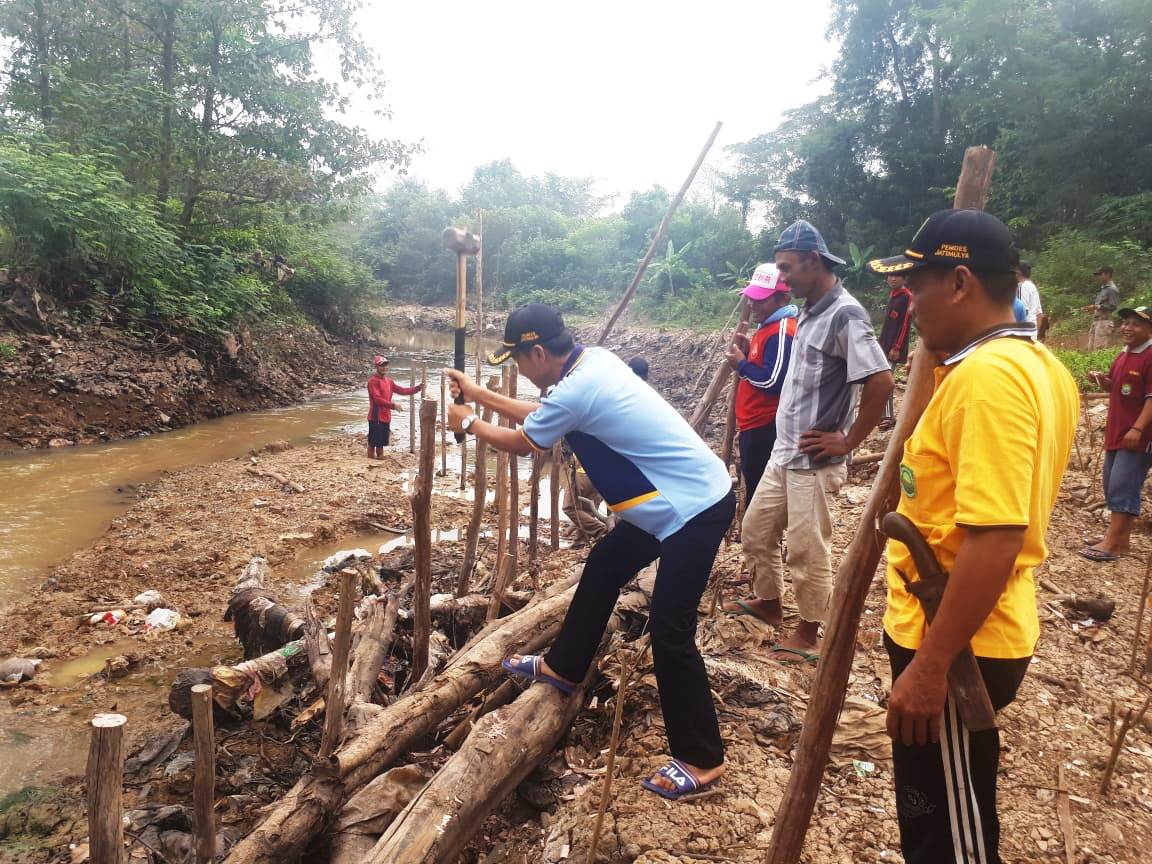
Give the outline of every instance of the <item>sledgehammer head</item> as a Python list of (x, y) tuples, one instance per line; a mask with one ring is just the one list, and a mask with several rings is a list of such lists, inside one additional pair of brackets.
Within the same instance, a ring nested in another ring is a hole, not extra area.
[(450, 250), (459, 255), (476, 255), (480, 249), (480, 240), (478, 236), (470, 232), (454, 227), (446, 227), (442, 233), (443, 244)]

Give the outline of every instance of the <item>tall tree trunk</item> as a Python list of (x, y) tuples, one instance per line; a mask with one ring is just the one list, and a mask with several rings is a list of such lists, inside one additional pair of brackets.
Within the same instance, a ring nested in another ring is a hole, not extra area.
[(203, 109), (200, 127), (200, 139), (193, 171), (188, 183), (180, 224), (185, 233), (191, 224), (197, 202), (202, 189), (202, 177), (211, 155), (211, 139), (217, 92), (216, 85), (221, 53), (221, 29), (218, 21), (214, 18), (211, 23), (211, 44), (209, 73), (204, 85)]
[(40, 119), (46, 123), (51, 119), (51, 90), (49, 72), (49, 42), (47, 14), (43, 0), (33, 0), (33, 29), (36, 48), (36, 63), (38, 78), (37, 90), (38, 94)]
[(164, 100), (161, 119), (161, 132), (157, 174), (157, 209), (162, 212), (169, 197), (171, 184), (172, 134), (175, 64), (175, 35), (176, 3), (165, 3), (162, 8), (159, 32), (162, 46), (161, 77), (161, 88)]

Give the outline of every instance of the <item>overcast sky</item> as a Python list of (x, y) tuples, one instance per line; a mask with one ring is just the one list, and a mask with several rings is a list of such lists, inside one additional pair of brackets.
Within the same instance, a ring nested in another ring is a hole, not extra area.
[(815, 80), (832, 58), (832, 47), (825, 39), (827, 0), (792, 4), (729, 0), (677, 3), (629, 0), (571, 2), (506, 0), (485, 3), (421, 2), (369, 2), (362, 13), (363, 37), (376, 49), (389, 84), (382, 97), (394, 114), (389, 122), (365, 114), (355, 119), (377, 134), (409, 141), (424, 140), (425, 152), (414, 159), (410, 174), (451, 190), (459, 189), (479, 164), (507, 157), (525, 174), (552, 173), (596, 177), (600, 194), (625, 193), (657, 183), (674, 188), (681, 183), (716, 120), (725, 122), (708, 164), (724, 159), (723, 147), (774, 128), (783, 111), (811, 100), (825, 88)]

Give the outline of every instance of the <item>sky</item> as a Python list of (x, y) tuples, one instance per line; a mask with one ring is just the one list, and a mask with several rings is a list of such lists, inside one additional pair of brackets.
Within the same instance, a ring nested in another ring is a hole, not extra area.
[(656, 184), (675, 189), (681, 184), (717, 119), (725, 123), (704, 171), (723, 166), (724, 147), (773, 129), (784, 111), (812, 100), (826, 89), (817, 77), (833, 58), (833, 46), (826, 40), (827, 0), (793, 4), (748, 0), (698, 0), (692, 3), (631, 0), (569, 2), (508, 0), (473, 3), (369, 0), (361, 14), (361, 35), (376, 51), (389, 84), (379, 98), (393, 111), (390, 121), (360, 111), (353, 119), (380, 136), (423, 142), (425, 151), (415, 157), (408, 174), (456, 192), (477, 165), (508, 157), (524, 173), (595, 177), (599, 194), (620, 196)]

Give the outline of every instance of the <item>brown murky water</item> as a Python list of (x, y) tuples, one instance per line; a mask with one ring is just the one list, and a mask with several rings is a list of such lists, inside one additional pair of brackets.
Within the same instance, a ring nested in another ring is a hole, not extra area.
[[(234, 458), (273, 441), (286, 440), (299, 444), (319, 436), (347, 434), (366, 428), (367, 390), (358, 391), (317, 399), (292, 407), (228, 416), (153, 436), (95, 446), (0, 455), (0, 608), (45, 578), (52, 566), (98, 539), (114, 519), (130, 508), (135, 488), (158, 478), (164, 472)], [(87, 747), (83, 726), (95, 710), (116, 709), (132, 715), (166, 711), (166, 693), (174, 668), (236, 661), (242, 653), (223, 623), (208, 643), (189, 647), (185, 657), (135, 670), (124, 678), (105, 683), (98, 675), (108, 658), (139, 648), (131, 639), (105, 644), (78, 658), (46, 664), (43, 682), (63, 692), (52, 706), (17, 706), (0, 699), (0, 796), (29, 784), (44, 785), (83, 771)], [(410, 369), (427, 367), (429, 396), (439, 400), (440, 370), (451, 361), (451, 334), (415, 331), (394, 333), (386, 340), (394, 378), (408, 384)], [(409, 536), (381, 533), (346, 537), (330, 545), (303, 550), (296, 563), (280, 573), (307, 592), (322, 561), (336, 550), (363, 547), (376, 554), (382, 546), (411, 542)], [(408, 449), (410, 411), (393, 414), (393, 447)], [(460, 469), (460, 450), (449, 435), (448, 464), (451, 471)], [(455, 477), (437, 480), (437, 493), (471, 495), (457, 491)], [(520, 395), (535, 396), (535, 387), (523, 380)], [(455, 539), (443, 531), (438, 539)], [(484, 375), (499, 371), (484, 366)]]

